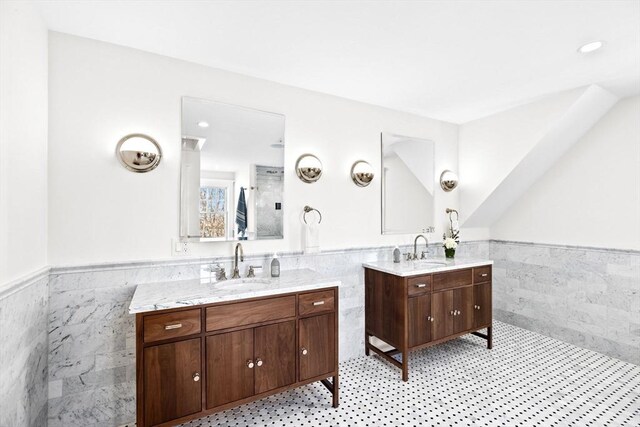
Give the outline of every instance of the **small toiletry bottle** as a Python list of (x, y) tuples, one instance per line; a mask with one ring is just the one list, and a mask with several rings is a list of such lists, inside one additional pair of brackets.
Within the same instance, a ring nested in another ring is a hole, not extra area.
[(279, 277), (280, 275), (280, 263), (279, 261), (276, 253), (275, 252), (271, 262), (271, 277)]
[(401, 258), (401, 254), (400, 250), (398, 246), (396, 246), (393, 251), (393, 262), (396, 263), (400, 263)]

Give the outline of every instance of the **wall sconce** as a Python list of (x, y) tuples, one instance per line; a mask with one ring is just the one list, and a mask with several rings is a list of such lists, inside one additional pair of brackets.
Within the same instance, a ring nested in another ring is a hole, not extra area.
[(127, 169), (133, 172), (142, 173), (148, 172), (156, 168), (159, 164), (162, 157), (162, 151), (160, 146), (154, 139), (147, 135), (141, 134), (129, 134), (121, 139), (116, 146), (116, 155), (121, 164)]
[(306, 183), (313, 183), (319, 180), (322, 174), (322, 164), (319, 159), (315, 156), (310, 154), (304, 154), (298, 158), (297, 162), (295, 167), (296, 173), (300, 180)]
[(442, 189), (446, 192), (450, 192), (456, 188), (458, 184), (459, 180), (457, 174), (449, 170), (444, 170), (440, 177), (440, 184)]
[(354, 163), (351, 169), (351, 177), (353, 181), (357, 186), (361, 187), (365, 187), (370, 184), (374, 177), (374, 173), (373, 169), (369, 163), (361, 160)]

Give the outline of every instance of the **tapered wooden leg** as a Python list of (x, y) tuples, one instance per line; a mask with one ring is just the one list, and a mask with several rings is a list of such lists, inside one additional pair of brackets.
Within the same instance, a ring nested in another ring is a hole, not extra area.
[(493, 345), (492, 344), (492, 327), (490, 326), (488, 327), (487, 328), (487, 347), (488, 349), (492, 349)]
[(337, 375), (333, 377), (333, 408), (337, 408), (339, 405), (339, 379), (338, 375)]
[(402, 352), (402, 380), (405, 382), (409, 381), (408, 380), (408, 353), (409, 352), (406, 351)]
[(368, 356), (370, 355), (369, 344), (370, 335), (369, 334), (365, 332), (365, 355)]

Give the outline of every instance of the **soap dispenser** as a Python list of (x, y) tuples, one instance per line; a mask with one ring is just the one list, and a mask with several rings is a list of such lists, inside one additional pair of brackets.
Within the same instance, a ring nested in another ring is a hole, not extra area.
[(280, 263), (277, 256), (277, 252), (276, 254), (275, 252), (271, 262), (271, 277), (279, 277), (280, 275)]
[(395, 246), (394, 250), (393, 251), (393, 262), (396, 263), (400, 263), (401, 258), (401, 254), (400, 250), (398, 246)]

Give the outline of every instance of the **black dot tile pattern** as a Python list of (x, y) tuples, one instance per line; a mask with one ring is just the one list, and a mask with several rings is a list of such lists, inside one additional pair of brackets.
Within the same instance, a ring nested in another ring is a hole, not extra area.
[(402, 382), (399, 370), (377, 356), (363, 356), (340, 364), (340, 408), (332, 409), (329, 392), (320, 384), (312, 384), (183, 424), (183, 427), (280, 426), (292, 427), (341, 426), (373, 427), (420, 426), (607, 426), (640, 427), (640, 367), (501, 322), (494, 322), (494, 349), (486, 350), (486, 341), (471, 335), (410, 354), (410, 381)]

